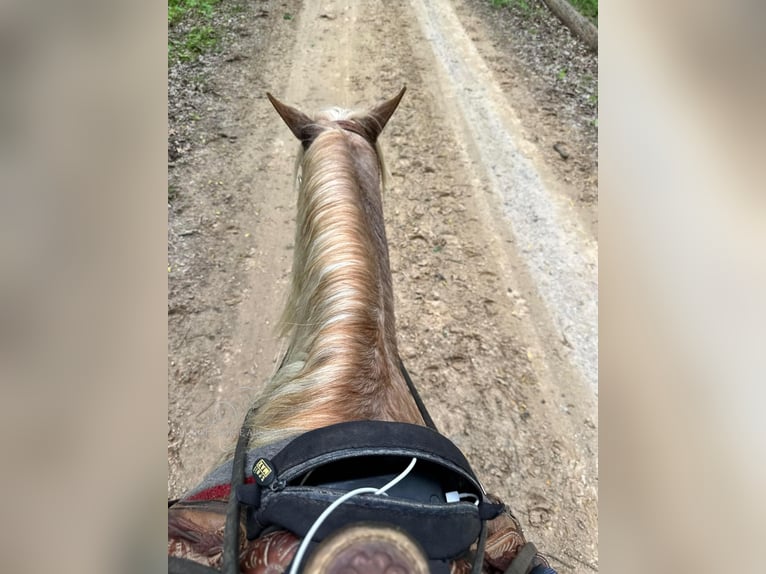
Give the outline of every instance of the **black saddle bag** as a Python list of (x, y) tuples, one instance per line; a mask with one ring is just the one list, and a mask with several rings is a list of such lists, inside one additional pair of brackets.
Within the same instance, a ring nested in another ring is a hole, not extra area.
[(257, 538), (269, 527), (283, 528), (303, 537), (326, 508), (346, 492), (359, 487), (381, 487), (403, 471), (414, 457), (418, 460), (411, 473), (384, 495), (364, 494), (350, 498), (329, 515), (317, 532), (313, 541), (318, 543), (337, 529), (350, 524), (362, 522), (386, 523), (402, 529), (418, 541), (430, 560), (449, 560), (464, 554), (479, 537), (484, 522), (497, 516), (504, 507), (488, 500), (483, 488), (464, 456), (450, 440), (430, 428), (404, 423), (376, 421), (357, 421), (339, 424), (308, 432), (296, 438), (271, 459), (258, 459), (251, 470), (257, 482), (238, 486), (236, 496), (246, 507), (247, 539)]

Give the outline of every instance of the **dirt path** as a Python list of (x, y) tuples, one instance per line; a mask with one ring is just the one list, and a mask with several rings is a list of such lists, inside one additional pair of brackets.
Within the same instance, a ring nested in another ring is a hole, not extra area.
[(516, 81), (515, 63), (497, 49), (497, 30), (472, 2), (309, 1), (260, 3), (265, 15), (250, 14), (242, 35), (228, 50), (237, 55), (214, 79), (219, 101), (208, 119), (206, 141), (173, 165), (169, 181), (174, 189), (169, 216), (169, 496), (177, 495), (196, 483), (233, 437), (250, 400), (271, 373), (279, 350), (272, 330), (288, 284), (294, 226), (294, 200), (291, 177), (295, 143), (264, 97), (266, 89), (308, 111), (330, 105), (362, 107), (409, 86), (405, 98), (381, 140), (391, 176), (385, 199), (401, 352), (439, 428), (462, 448), (490, 491), (500, 495), (521, 519), (530, 538), (551, 555), (558, 572), (590, 572), (597, 569), (597, 226), (594, 202), (583, 201), (580, 184), (595, 185), (595, 163), (587, 159), (575, 165), (583, 177), (573, 179), (551, 154), (549, 144), (569, 129), (560, 122), (536, 121), (538, 94)]

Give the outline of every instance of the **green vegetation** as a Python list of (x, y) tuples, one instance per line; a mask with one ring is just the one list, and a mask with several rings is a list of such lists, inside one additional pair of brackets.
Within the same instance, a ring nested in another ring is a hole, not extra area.
[(509, 5), (514, 4), (518, 6), (526, 13), (531, 12), (531, 8), (527, 1), (528, 0), (492, 0), (493, 6), (498, 7), (504, 7)]
[(185, 16), (195, 14), (199, 16), (208, 18), (212, 15), (214, 7), (221, 0), (168, 0), (168, 24), (172, 25), (178, 22)]
[(598, 0), (569, 0), (570, 3), (583, 15), (589, 18), (595, 22), (597, 22), (598, 18)]
[(189, 58), (191, 54), (200, 54), (205, 52), (206, 50), (215, 46), (217, 39), (216, 33), (212, 27), (208, 25), (193, 27), (187, 34), (183, 44), (184, 51)]
[(169, 38), (168, 53), (169, 63), (175, 60), (189, 61), (215, 47), (218, 41), (218, 36), (210, 23), (215, 7), (221, 0), (168, 0), (168, 26), (172, 29), (182, 22), (190, 26), (177, 34), (171, 34)]

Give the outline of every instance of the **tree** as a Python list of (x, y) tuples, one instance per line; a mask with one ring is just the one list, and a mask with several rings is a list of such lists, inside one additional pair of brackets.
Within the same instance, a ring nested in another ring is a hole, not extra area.
[(543, 0), (549, 8), (572, 32), (589, 46), (594, 51), (598, 51), (598, 28), (582, 15), (566, 0)]

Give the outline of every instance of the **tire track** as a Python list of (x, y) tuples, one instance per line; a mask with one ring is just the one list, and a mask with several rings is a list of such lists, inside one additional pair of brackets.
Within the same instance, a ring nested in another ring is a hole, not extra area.
[(598, 322), (597, 245), (581, 228), (574, 214), (568, 211), (562, 197), (557, 195), (543, 179), (518, 142), (518, 121), (513, 115), (500, 89), (449, 5), (434, 0), (414, 1), (412, 7), (447, 79), (441, 83), (447, 100), (451, 99), (464, 119), (465, 132), (471, 139), (471, 147), (495, 193), (502, 199), (505, 214), (515, 235), (518, 254), (525, 262), (535, 287), (551, 318), (556, 340), (568, 340), (570, 360), (595, 394), (598, 386), (597, 326)]

